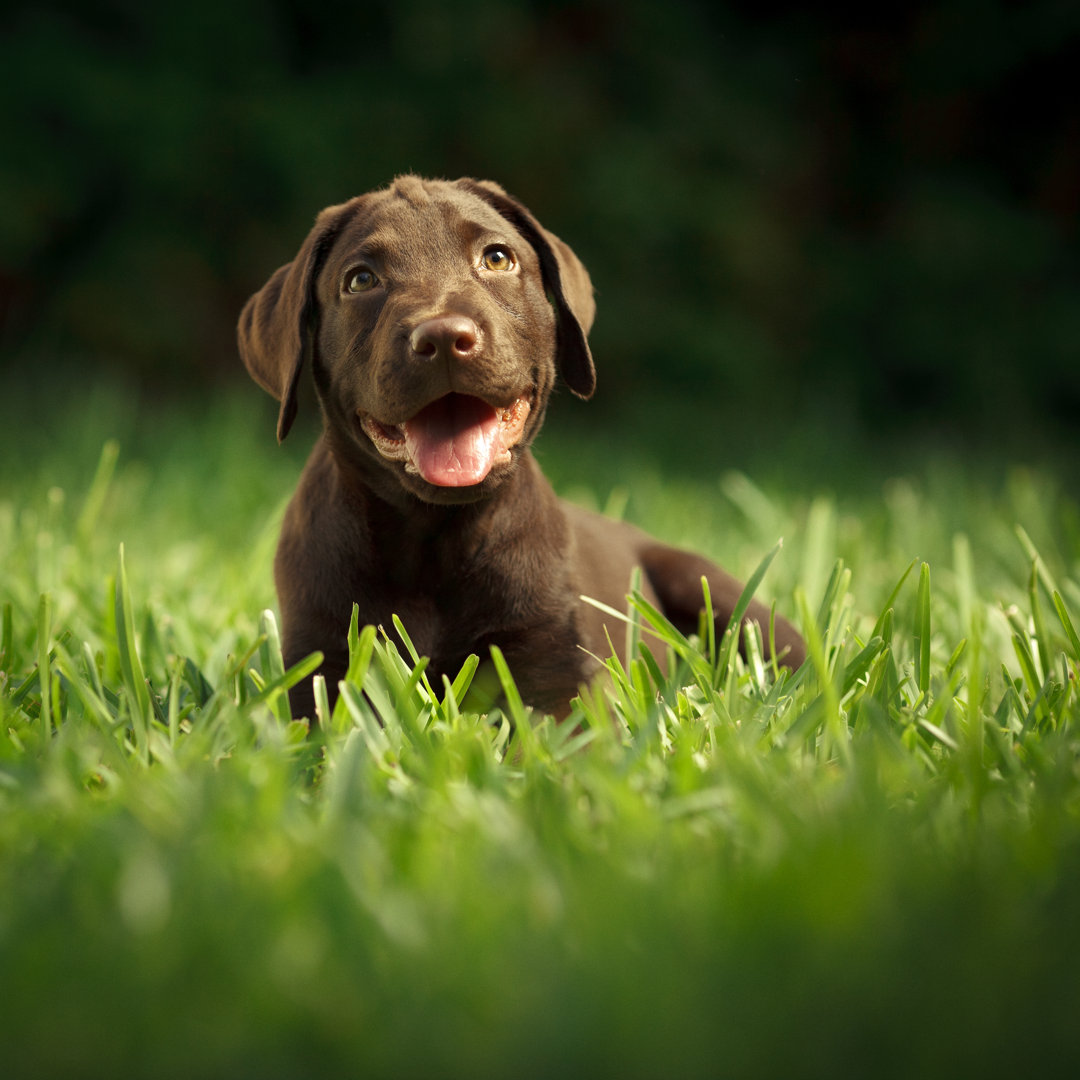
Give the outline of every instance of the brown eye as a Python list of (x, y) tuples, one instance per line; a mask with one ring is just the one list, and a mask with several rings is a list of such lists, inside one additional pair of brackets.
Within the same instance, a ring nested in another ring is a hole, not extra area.
[(346, 290), (351, 293), (356, 293), (368, 291), (378, 284), (378, 278), (370, 269), (361, 268), (352, 272), (346, 279)]
[(513, 255), (509, 248), (499, 245), (494, 245), (485, 249), (482, 258), (482, 265), (488, 270), (500, 272), (510, 271), (517, 265)]

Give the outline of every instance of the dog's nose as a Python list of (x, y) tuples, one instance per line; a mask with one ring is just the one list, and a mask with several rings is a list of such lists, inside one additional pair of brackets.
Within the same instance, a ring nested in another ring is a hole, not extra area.
[(410, 334), (410, 345), (416, 355), (428, 359), (466, 360), (475, 353), (479, 344), (480, 332), (475, 322), (467, 316), (442, 316), (426, 320), (419, 324)]

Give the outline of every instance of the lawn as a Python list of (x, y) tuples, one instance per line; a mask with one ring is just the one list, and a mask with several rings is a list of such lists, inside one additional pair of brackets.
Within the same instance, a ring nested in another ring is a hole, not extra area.
[(812, 660), (792, 678), (737, 655), (729, 639), (681, 638), (636, 604), (629, 633), (679, 658), (666, 681), (642, 657), (588, 692), (565, 724), (523, 712), (505, 671), (503, 710), (469, 712), (466, 668), (455, 684), (432, 685), (373, 630), (354, 628), (350, 684), (312, 730), (289, 718), (285, 688), (305, 671), (282, 671), (270, 570), (278, 520), (302, 462), (304, 432), (276, 448), (267, 403), (253, 390), (192, 408), (148, 403), (112, 387), (73, 401), (6, 399), (0, 461), (0, 1036), (4, 1076), (888, 1076), (1071, 1075), (1080, 1067), (1080, 697), (1080, 506), (1052, 471), (1016, 467), (977, 475), (946, 457), (859, 469), (813, 489), (772, 463), (733, 472), (695, 459), (690, 472), (649, 452), (648, 440), (586, 429), (540, 440), (541, 460), (562, 494), (629, 517), (670, 541), (702, 549), (745, 577), (805, 630)]

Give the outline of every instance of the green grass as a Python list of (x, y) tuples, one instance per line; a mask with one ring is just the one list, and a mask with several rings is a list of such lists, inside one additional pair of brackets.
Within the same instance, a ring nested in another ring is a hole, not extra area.
[(637, 635), (679, 658), (664, 681), (643, 656), (590, 693), (567, 723), (522, 713), (506, 676), (506, 713), (474, 714), (463, 706), (470, 669), (452, 686), (432, 684), (373, 631), (354, 628), (349, 686), (311, 734), (288, 717), (285, 673), (277, 646), (270, 569), (277, 522), (304, 447), (276, 448), (256, 397), (185, 412), (102, 396), (6, 433), (0, 524), (0, 1030), (5, 1075), (782, 1076), (1066, 1075), (1080, 1064), (1080, 770), (1077, 671), (1080, 660), (1080, 518), (1075, 501), (1045, 472), (972, 479), (945, 462), (840, 495), (758, 488), (746, 474), (658, 471), (644, 452), (599, 436), (541, 442), (545, 466), (563, 492), (628, 514), (665, 538), (705, 550), (748, 578), (774, 554), (759, 591), (802, 624), (813, 659), (793, 678), (737, 656), (729, 639), (683, 639), (637, 604)]

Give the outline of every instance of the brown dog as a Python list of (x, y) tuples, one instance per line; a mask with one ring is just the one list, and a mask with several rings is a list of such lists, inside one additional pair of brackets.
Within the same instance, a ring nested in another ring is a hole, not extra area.
[[(405, 176), (386, 188), (323, 210), (293, 262), (281, 267), (247, 303), (239, 321), (239, 351), (253, 378), (281, 402), (277, 434), (283, 440), (295, 418), (298, 378), (308, 357), (326, 424), (285, 516), (275, 564), (286, 665), (320, 649), (328, 686), (334, 689), (347, 668), (346, 632), (355, 602), (362, 622), (389, 626), (397, 613), (432, 673), (454, 675), (471, 652), (484, 658), (493, 643), (503, 650), (525, 703), (560, 713), (608, 652), (605, 620), (615, 643), (625, 640), (622, 626), (579, 598), (584, 594), (623, 611), (633, 568), (641, 567), (643, 593), (684, 631), (697, 630), (703, 600), (701, 576), (708, 578), (719, 632), (725, 629), (742, 590), (738, 581), (697, 555), (663, 545), (639, 530), (559, 501), (529, 452), (557, 375), (582, 399), (592, 395), (596, 377), (586, 335), (594, 315), (591, 281), (574, 253), (495, 183), (465, 179), (450, 183)], [(800, 636), (779, 617), (775, 625), (776, 649), (785, 663), (796, 668), (806, 655)], [(313, 699), (309, 685), (293, 693), (294, 712), (311, 716)], [(755, 600), (746, 615), (767, 629), (769, 612)]]

